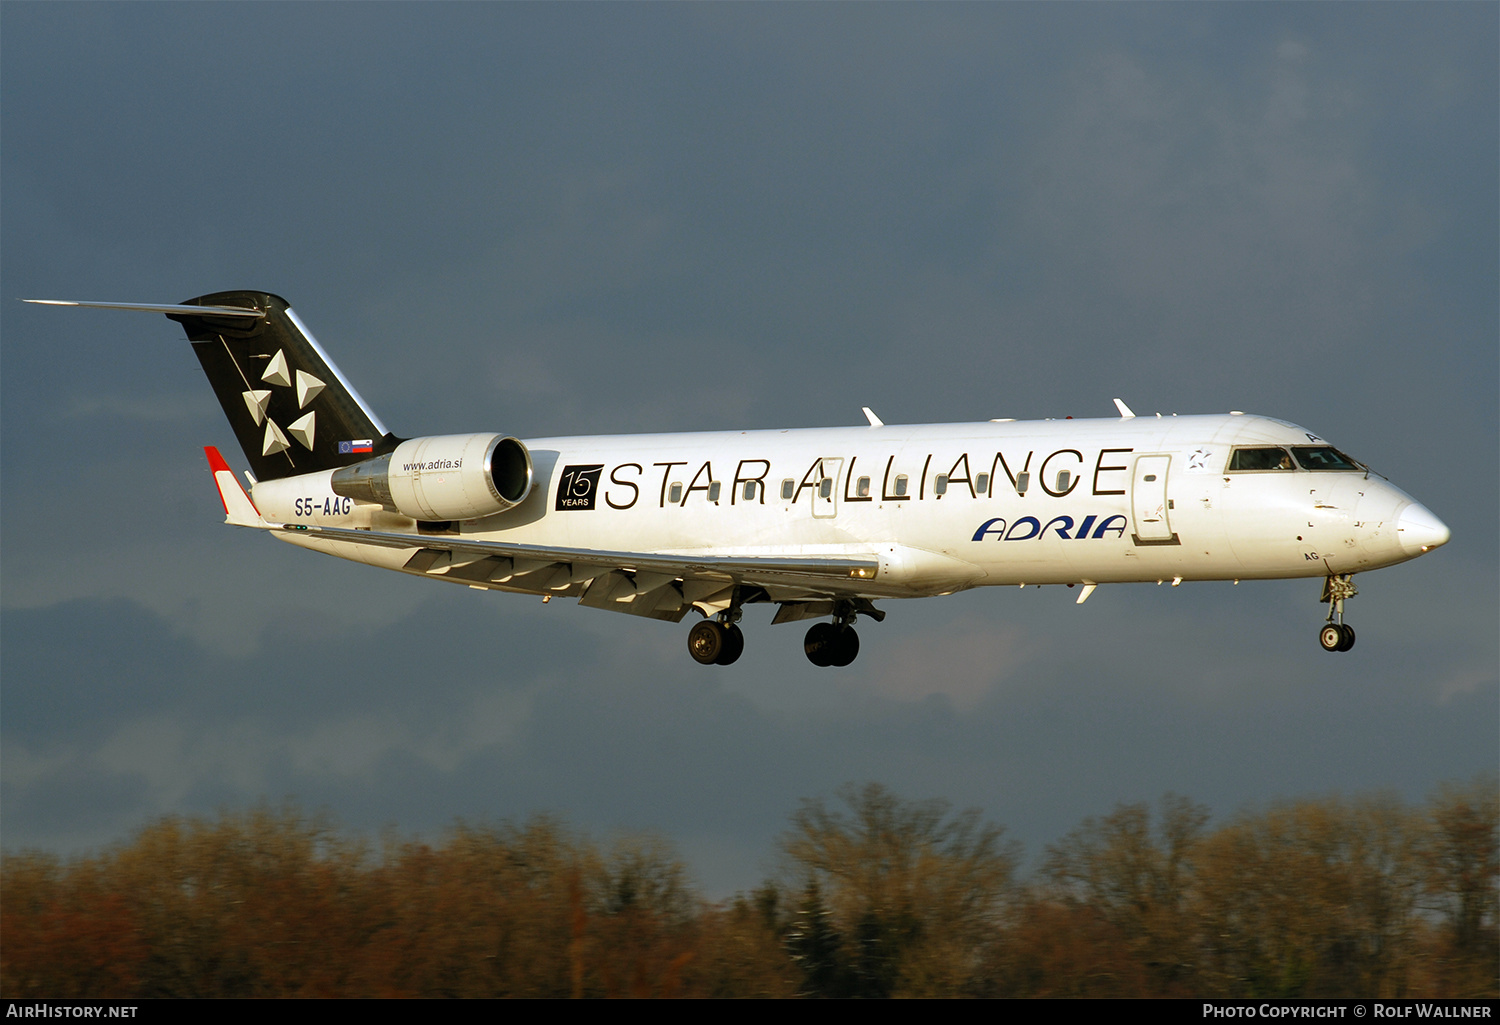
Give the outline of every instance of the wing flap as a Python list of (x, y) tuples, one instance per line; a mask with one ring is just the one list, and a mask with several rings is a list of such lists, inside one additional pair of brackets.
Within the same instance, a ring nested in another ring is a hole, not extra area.
[[(481, 579), (523, 590), (556, 591), (579, 587), (593, 590), (594, 582), (613, 573), (622, 574), (600, 592), (611, 594), (585, 603), (608, 607), (636, 604), (635, 595), (656, 593), (658, 601), (664, 597), (663, 588), (682, 580), (681, 597), (685, 603), (710, 602), (717, 593), (742, 583), (795, 588), (833, 596), (859, 592), (861, 583), (874, 579), (880, 566), (877, 557), (803, 556), (723, 556), (651, 553), (580, 549), (299, 524), (267, 525), (281, 532), (394, 549), (417, 549), (404, 568), (425, 574), (467, 580)], [(632, 592), (627, 594), (621, 580), (628, 581)]]

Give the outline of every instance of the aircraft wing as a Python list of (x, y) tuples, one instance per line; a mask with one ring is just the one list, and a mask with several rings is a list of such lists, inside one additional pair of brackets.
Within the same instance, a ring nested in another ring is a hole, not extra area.
[(474, 586), (578, 597), (583, 605), (677, 622), (694, 605), (708, 611), (728, 606), (735, 587), (763, 590), (770, 601), (801, 603), (865, 598), (880, 566), (876, 556), (732, 556), (626, 552), (531, 545), (440, 535), (426, 535), (298, 524), (266, 524), (271, 530), (302, 537), (392, 549), (416, 549), (403, 569)]

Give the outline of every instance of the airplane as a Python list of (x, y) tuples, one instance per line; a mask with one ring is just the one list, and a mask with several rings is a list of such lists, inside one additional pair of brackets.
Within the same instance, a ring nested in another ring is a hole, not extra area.
[(1408, 561), (1447, 543), (1451, 532), (1434, 514), (1382, 476), (1295, 423), (1249, 414), (1138, 416), (1117, 397), (1118, 417), (889, 426), (865, 406), (866, 426), (851, 427), (523, 439), (497, 432), (404, 438), (389, 431), (283, 299), (265, 292), (225, 291), (167, 305), (36, 300), (26, 302), (162, 313), (183, 327), (249, 463), (247, 493), (217, 448), (204, 449), (229, 523), (334, 556), (472, 588), (576, 599), (580, 605), (677, 623), (693, 610), (702, 616), (686, 637), (691, 658), (704, 665), (732, 665), (745, 648), (740, 623), (746, 605), (775, 604), (774, 624), (811, 620), (803, 651), (817, 667), (847, 667), (858, 655), (857, 617), (883, 621), (877, 600), (944, 595), (979, 586), (1080, 585), (1079, 605), (1101, 584), (1321, 577), (1321, 601), (1329, 606), (1318, 641), (1330, 653), (1352, 649), (1356, 634), (1343, 618), (1355, 574)]

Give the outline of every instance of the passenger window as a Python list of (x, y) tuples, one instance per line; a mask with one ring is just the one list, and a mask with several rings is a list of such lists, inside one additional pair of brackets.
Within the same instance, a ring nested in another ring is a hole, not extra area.
[(709, 501), (717, 503), (719, 501), (721, 493), (721, 482), (717, 481), (712, 481), (709, 486), (708, 495)]
[(821, 479), (819, 486), (819, 494), (820, 498), (827, 499), (831, 497), (833, 489), (833, 479), (829, 477), (825, 477)]
[(683, 496), (683, 484), (680, 482), (674, 482), (669, 486), (668, 501), (673, 504), (680, 504)]
[(1024, 496), (1029, 487), (1029, 472), (1020, 472), (1016, 478), (1016, 488), (1018, 495)]
[(867, 476), (863, 476), (857, 479), (856, 492), (857, 497), (866, 498), (870, 496), (871, 478)]
[(753, 501), (757, 496), (757, 486), (759, 482), (754, 480), (745, 482), (743, 487), (742, 496), (745, 501)]
[(1291, 457), (1284, 449), (1277, 447), (1238, 448), (1232, 453), (1228, 470), (1233, 471), (1274, 471), (1295, 469)]
[(981, 494), (986, 494), (989, 489), (989, 483), (990, 479), (988, 473), (981, 473), (976, 476), (975, 483), (976, 491)]
[(944, 495), (947, 491), (949, 480), (948, 475), (944, 474), (939, 474), (934, 479), (934, 494), (938, 496)]
[(894, 492), (896, 496), (906, 496), (908, 488), (908, 479), (907, 475), (901, 474), (896, 477)]
[(1067, 470), (1060, 470), (1057, 475), (1056, 491), (1060, 492), (1064, 492), (1068, 490), (1071, 479), (1071, 473)]
[(795, 482), (791, 477), (783, 480), (781, 487), (781, 497), (785, 500), (792, 500), (795, 493)]

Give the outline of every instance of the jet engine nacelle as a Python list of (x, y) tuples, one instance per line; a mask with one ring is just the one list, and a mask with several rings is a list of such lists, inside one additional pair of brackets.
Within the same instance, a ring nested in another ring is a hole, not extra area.
[(359, 501), (376, 503), (416, 520), (443, 521), (481, 518), (508, 510), (526, 499), (533, 485), (533, 467), (527, 449), (519, 440), (496, 433), (423, 437), (402, 442), (391, 453), (333, 471), (331, 488), (336, 494)]

